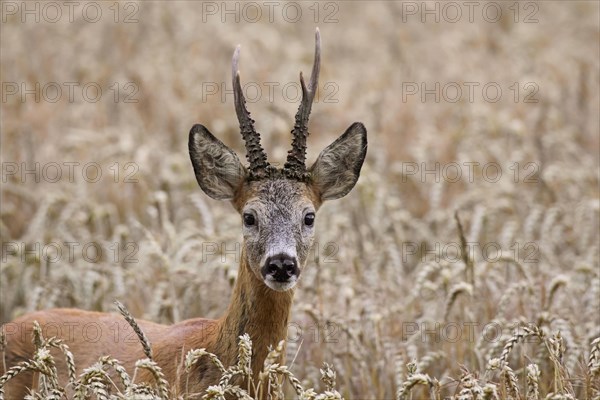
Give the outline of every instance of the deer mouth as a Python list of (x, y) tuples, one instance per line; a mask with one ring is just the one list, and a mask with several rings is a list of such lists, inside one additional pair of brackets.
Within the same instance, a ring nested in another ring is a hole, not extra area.
[(298, 280), (297, 276), (290, 277), (286, 282), (282, 282), (275, 280), (272, 276), (268, 276), (264, 278), (265, 285), (271, 289), (277, 291), (281, 291), (281, 292), (289, 290), (293, 288), (297, 284)]

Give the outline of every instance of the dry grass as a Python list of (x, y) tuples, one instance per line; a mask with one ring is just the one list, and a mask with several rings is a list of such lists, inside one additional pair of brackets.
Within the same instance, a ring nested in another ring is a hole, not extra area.
[[(502, 3), (504, 17), (495, 24), (476, 17), (474, 23), (422, 23), (418, 15), (403, 19), (401, 2), (337, 3), (337, 23), (319, 21), (323, 42), (322, 81), (337, 84), (336, 102), (319, 101), (312, 110), (309, 160), (356, 119), (369, 129), (369, 151), (359, 184), (347, 198), (322, 208), (317, 218), (318, 241), (296, 294), (287, 350), (289, 367), (271, 365), (267, 376), (299, 379), (294, 385), (273, 388), (291, 397), (320, 398), (440, 398), (600, 398), (599, 159), (599, 97), (598, 2), (538, 2), (537, 23), (514, 22), (510, 3)], [(140, 2), (137, 23), (115, 23), (108, 3), (102, 3), (105, 17), (93, 25), (79, 17), (72, 23), (24, 23), (11, 15), (2, 26), (2, 81), (28, 84), (97, 82), (104, 90), (100, 102), (86, 102), (76, 89), (74, 102), (68, 102), (67, 89), (56, 103), (11, 95), (2, 104), (2, 249), (0, 322), (6, 322), (27, 311), (59, 306), (114, 311), (113, 300), (120, 299), (135, 316), (169, 324), (192, 316), (217, 317), (224, 311), (237, 268), (235, 245), (241, 239), (239, 218), (229, 205), (211, 201), (197, 187), (187, 153), (187, 133), (193, 124), (201, 121), (226, 143), (241, 151), (231, 96), (202, 96), (203, 83), (230, 81), (229, 63), (235, 44), (242, 43), (242, 79), (246, 82), (296, 82), (299, 68), (307, 72), (312, 59), (313, 18), (309, 3), (301, 3), (305, 17), (298, 23), (287, 23), (277, 13), (272, 24), (266, 15), (258, 23), (222, 23), (218, 15), (203, 22), (200, 2)], [(284, 160), (297, 101), (285, 101), (278, 89), (270, 102), (265, 85), (261, 99), (249, 105), (272, 160)], [(473, 102), (420, 101), (419, 94), (402, 99), (402, 86), (407, 83), (480, 83)], [(46, 347), (62, 345), (42, 332), (36, 357), (23, 367), (40, 371), (40, 390), (60, 396)], [(107, 369), (118, 370), (119, 362), (106, 357), (74, 379), (101, 398)], [(63, 179), (50, 183), (51, 169), (36, 182), (34, 174), (9, 176), (6, 169), (11, 162), (44, 165), (63, 164)], [(137, 367), (156, 370), (156, 386), (129, 388), (150, 393), (167, 391), (154, 364), (141, 359)], [(482, 98), (480, 87), (494, 81), (504, 90), (501, 100), (493, 103)], [(94, 184), (82, 178), (83, 164), (97, 162), (104, 175)], [(501, 166), (502, 177), (493, 183), (483, 175), (490, 162)], [(528, 81), (537, 84), (536, 104), (524, 102)], [(137, 103), (124, 103), (127, 82), (135, 83)], [(454, 183), (452, 171), (440, 172), (454, 161), (462, 167), (462, 178)], [(413, 166), (433, 170), (440, 163), (439, 177), (411, 173)], [(90, 242), (103, 248), (101, 258), (81, 251)], [(46, 258), (54, 254), (50, 243), (59, 243), (63, 253), (55, 263)], [(226, 381), (208, 394), (217, 399), (230, 388)], [(79, 162), (71, 182), (64, 162)], [(472, 183), (464, 163), (477, 162)], [(516, 103), (510, 86), (516, 81), (522, 90)], [(335, 389), (328, 369), (319, 371), (325, 361), (335, 370)], [(116, 83), (121, 91), (118, 103), (109, 88)], [(78, 242), (70, 258), (66, 242)], [(521, 19), (532, 10), (521, 8)], [(135, 183), (125, 181), (132, 172)]]

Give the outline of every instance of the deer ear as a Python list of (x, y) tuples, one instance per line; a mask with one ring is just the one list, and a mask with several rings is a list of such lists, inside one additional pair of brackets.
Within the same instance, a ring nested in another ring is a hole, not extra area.
[(189, 136), (189, 151), (191, 160), (197, 181), (204, 192), (213, 199), (222, 200), (229, 200), (234, 198), (237, 190), (242, 184), (246, 176), (246, 170), (235, 153), (228, 147), (215, 137), (203, 125), (197, 124), (192, 127)]
[(362, 123), (357, 122), (352, 125), (337, 139), (320, 153), (318, 158), (310, 169), (311, 179), (313, 185), (322, 200), (328, 200), (340, 198), (349, 193), (356, 183), (359, 177), (361, 168), (367, 152), (367, 134), (366, 129)]

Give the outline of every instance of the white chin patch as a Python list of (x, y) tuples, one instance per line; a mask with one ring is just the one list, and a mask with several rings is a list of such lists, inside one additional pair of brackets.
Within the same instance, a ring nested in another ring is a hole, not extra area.
[(296, 285), (298, 278), (295, 276), (290, 279), (290, 281), (286, 282), (279, 282), (275, 280), (271, 276), (267, 276), (264, 280), (265, 284), (270, 288), (277, 291), (286, 291), (292, 288)]

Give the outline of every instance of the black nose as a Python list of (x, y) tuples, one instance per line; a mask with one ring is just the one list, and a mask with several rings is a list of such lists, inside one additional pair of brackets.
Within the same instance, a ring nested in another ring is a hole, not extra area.
[(262, 269), (262, 274), (264, 278), (271, 276), (276, 282), (288, 282), (293, 276), (298, 276), (300, 272), (295, 259), (285, 254), (278, 254), (267, 259)]

